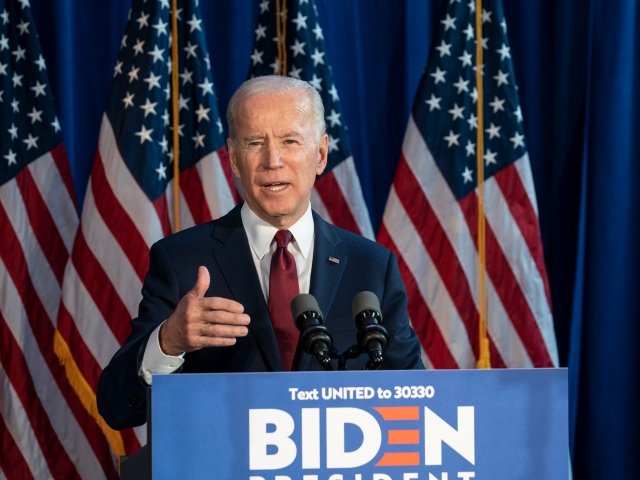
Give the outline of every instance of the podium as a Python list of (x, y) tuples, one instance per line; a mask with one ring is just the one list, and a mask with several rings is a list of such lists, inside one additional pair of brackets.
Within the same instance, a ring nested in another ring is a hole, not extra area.
[[(437, 480), (474, 479), (567, 480), (569, 463), (567, 380), (567, 369), (357, 371), (163, 375), (154, 377), (151, 402), (151, 428), (145, 452), (127, 461), (129, 472), (134, 465), (150, 467), (152, 479), (285, 480)], [(145, 478), (139, 473), (128, 478)]]

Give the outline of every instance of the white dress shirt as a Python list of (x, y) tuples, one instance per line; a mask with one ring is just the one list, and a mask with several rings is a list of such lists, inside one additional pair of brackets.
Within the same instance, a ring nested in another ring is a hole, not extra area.
[[(248, 240), (254, 263), (265, 299), (268, 303), (269, 274), (271, 259), (276, 247), (274, 236), (278, 229), (269, 224), (257, 216), (245, 203), (241, 208), (241, 218)], [(309, 293), (314, 244), (314, 223), (310, 204), (306, 211), (300, 219), (288, 229), (293, 235), (293, 241), (288, 245), (288, 249), (292, 254), (296, 262), (300, 293)], [(160, 348), (159, 337), (159, 325), (149, 337), (145, 350), (139, 373), (147, 384), (151, 386), (152, 374), (165, 374), (174, 372), (184, 363), (184, 353), (179, 356), (166, 355)]]

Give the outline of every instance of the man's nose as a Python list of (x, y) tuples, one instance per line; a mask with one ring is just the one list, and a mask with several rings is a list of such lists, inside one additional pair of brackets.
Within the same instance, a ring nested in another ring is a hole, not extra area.
[(268, 147), (265, 157), (265, 166), (268, 168), (278, 168), (282, 167), (284, 163), (283, 160), (281, 150), (278, 145), (271, 142)]

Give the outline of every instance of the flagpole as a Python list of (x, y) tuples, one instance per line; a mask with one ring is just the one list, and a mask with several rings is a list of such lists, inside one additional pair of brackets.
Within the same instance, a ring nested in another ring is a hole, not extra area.
[(278, 62), (277, 71), (278, 75), (285, 76), (287, 75), (287, 64), (286, 41), (286, 14), (287, 16), (286, 0), (276, 0), (276, 27), (278, 51)]
[(179, 93), (178, 74), (179, 70), (178, 63), (178, 39), (177, 16), (177, 0), (172, 0), (171, 25), (172, 38), (171, 51), (171, 96), (172, 118), (173, 136), (172, 134), (173, 156), (173, 227), (175, 232), (180, 231), (180, 172), (179, 165), (180, 161), (179, 140)]
[(483, 89), (483, 54), (482, 31), (482, 0), (475, 0), (476, 50), (476, 74), (477, 102), (477, 118), (478, 122), (477, 135), (477, 177), (478, 187), (477, 191), (478, 203), (477, 219), (478, 251), (478, 285), (479, 319), (478, 333), (479, 337), (479, 352), (477, 362), (477, 368), (485, 369), (491, 367), (487, 326), (486, 272), (486, 234), (484, 198), (484, 137), (483, 108), (484, 104)]

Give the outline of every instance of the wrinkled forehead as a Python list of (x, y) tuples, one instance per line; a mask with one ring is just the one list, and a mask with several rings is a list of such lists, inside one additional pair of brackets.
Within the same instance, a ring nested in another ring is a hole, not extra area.
[(271, 92), (263, 92), (255, 93), (244, 98), (239, 102), (237, 111), (238, 115), (238, 129), (265, 127), (277, 125), (295, 124), (297, 128), (306, 127), (312, 127), (313, 120), (312, 103), (308, 95), (301, 90), (293, 91)]
[(239, 100), (238, 111), (250, 111), (259, 108), (264, 108), (268, 106), (274, 109), (284, 109), (288, 107), (292, 107), (311, 115), (312, 109), (312, 102), (310, 97), (306, 91), (301, 89), (290, 89), (286, 90), (266, 91), (257, 91), (245, 96)]

